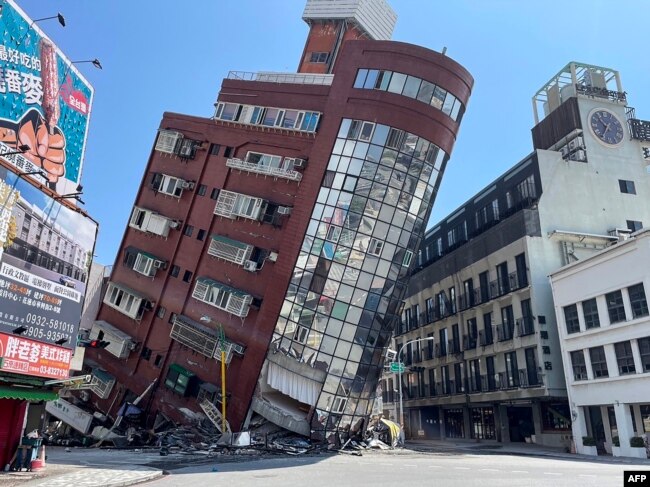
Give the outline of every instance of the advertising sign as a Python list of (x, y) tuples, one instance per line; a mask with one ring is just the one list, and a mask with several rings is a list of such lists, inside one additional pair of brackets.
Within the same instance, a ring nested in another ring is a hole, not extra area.
[(72, 354), (70, 350), (58, 346), (41, 343), (18, 336), (0, 333), (0, 370), (19, 374), (58, 379), (64, 379), (68, 378)]
[(62, 194), (73, 192), (80, 181), (85, 146), (93, 94), (93, 89), (72, 64), (12, 0), (3, 1), (0, 19), (0, 144), (0, 153), (16, 150), (22, 145), (28, 145), (29, 149), (23, 155), (15, 156), (10, 162), (40, 168), (46, 173), (50, 188)]
[(60, 398), (54, 401), (50, 401), (46, 403), (46, 411), (82, 433), (83, 434), (87, 434), (90, 428), (93, 417), (90, 413), (84, 411), (70, 403)]
[(0, 167), (0, 332), (18, 334), (23, 337), (45, 342), (60, 344), (66, 348), (75, 348), (82, 307), (97, 231), (97, 224), (88, 217), (61, 204), (9, 170)]

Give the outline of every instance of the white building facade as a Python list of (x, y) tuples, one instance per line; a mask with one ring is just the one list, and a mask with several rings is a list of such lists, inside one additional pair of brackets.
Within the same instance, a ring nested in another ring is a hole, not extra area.
[[(402, 375), (404, 420), (409, 437), (459, 438), (515, 442), (529, 441), (552, 446), (569, 446), (572, 438), (571, 410), (568, 404), (558, 329), (548, 276), (562, 267), (591, 256), (634, 231), (650, 225), (650, 122), (636, 119), (634, 109), (628, 106), (617, 70), (571, 62), (545, 84), (533, 98), (536, 124), (532, 131), (534, 151), (428, 231), (418, 254), (418, 266), (413, 273), (405, 302), (402, 327), (395, 336), (392, 349), (398, 350), (409, 341), (433, 337), (434, 341), (419, 341), (406, 346), (399, 360), (411, 367)], [(397, 418), (396, 406), (399, 400), (398, 377), (387, 374), (383, 384), (384, 413)]]
[[(617, 456), (646, 457), (646, 448), (633, 448), (629, 443), (632, 437), (648, 437), (650, 433), (650, 318), (647, 295), (650, 290), (650, 229), (645, 229), (589, 258), (565, 267), (551, 275), (552, 286), (570, 407), (573, 420), (572, 425), (574, 439), (578, 453), (591, 454), (607, 452)], [(583, 441), (584, 437), (593, 438), (594, 447)]]

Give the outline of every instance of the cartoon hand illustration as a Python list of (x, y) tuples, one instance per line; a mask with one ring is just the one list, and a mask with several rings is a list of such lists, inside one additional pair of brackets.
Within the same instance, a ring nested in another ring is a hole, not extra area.
[[(35, 109), (31, 109), (24, 115), (18, 123), (17, 129), (18, 135), (18, 145), (27, 145), (31, 148), (23, 155), (37, 166), (42, 168), (47, 172), (50, 183), (56, 183), (65, 171), (65, 138), (61, 131), (58, 127), (51, 127), (39, 112)], [(0, 138), (1, 136), (2, 129), (0, 129)]]

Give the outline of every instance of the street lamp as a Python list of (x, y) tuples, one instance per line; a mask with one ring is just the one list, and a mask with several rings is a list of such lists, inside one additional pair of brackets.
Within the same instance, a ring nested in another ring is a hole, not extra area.
[[(227, 429), (226, 410), (226, 363), (225, 338), (222, 328), (220, 324), (219, 342), (221, 365), (221, 383), (222, 417), (222, 433), (226, 433)], [(211, 317), (205, 315), (200, 317), (200, 321), (207, 323), (211, 323), (212, 321)]]
[(427, 337), (423, 338), (420, 338), (408, 341), (401, 347), (397, 354), (397, 360), (400, 365), (399, 370), (398, 377), (399, 399), (400, 426), (403, 430), (404, 425), (403, 408), (403, 402), (402, 379), (402, 374), (403, 368), (401, 365), (401, 356), (402, 352), (407, 345), (414, 343), (425, 341), (433, 341), (435, 337)]

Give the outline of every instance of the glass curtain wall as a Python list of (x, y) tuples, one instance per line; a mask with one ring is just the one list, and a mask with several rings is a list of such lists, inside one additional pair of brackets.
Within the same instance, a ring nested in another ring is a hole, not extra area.
[(313, 436), (323, 438), (357, 423), (371, 413), (384, 360), (384, 353), (396, 324), (410, 265), (422, 235), (447, 158), (445, 152), (429, 141), (408, 132), (367, 121), (343, 119), (302, 245), (276, 326), (272, 347), (299, 361), (326, 372), (326, 378), (310, 417)]

